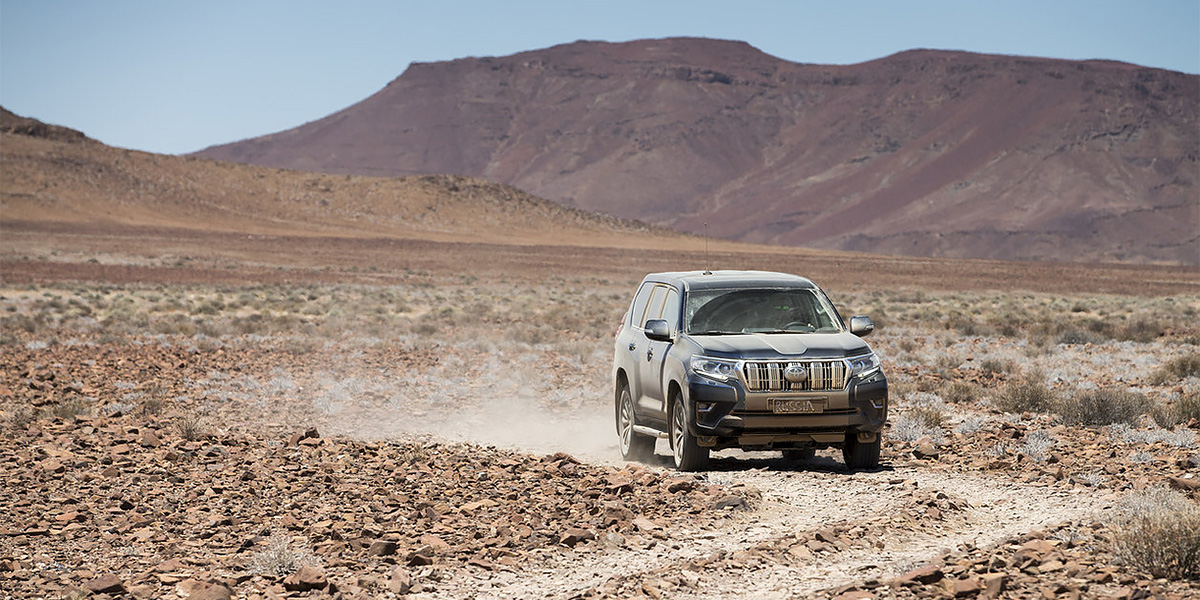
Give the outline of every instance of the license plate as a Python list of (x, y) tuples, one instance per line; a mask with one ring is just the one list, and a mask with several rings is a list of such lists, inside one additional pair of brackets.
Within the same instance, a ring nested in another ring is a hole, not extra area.
[(824, 411), (826, 402), (825, 398), (817, 399), (790, 399), (779, 398), (770, 400), (772, 412), (785, 414), (806, 413), (818, 413)]

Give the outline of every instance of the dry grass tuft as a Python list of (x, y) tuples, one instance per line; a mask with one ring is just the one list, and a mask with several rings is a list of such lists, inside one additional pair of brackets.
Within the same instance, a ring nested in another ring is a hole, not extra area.
[(1152, 488), (1128, 494), (1118, 505), (1113, 521), (1113, 552), (1127, 563), (1144, 569), (1154, 576), (1172, 579), (1200, 579), (1200, 506), (1186, 498), (1182, 493), (1164, 488)]
[(176, 430), (182, 438), (188, 441), (192, 441), (202, 438), (206, 433), (203, 418), (195, 413), (188, 413), (179, 417), (176, 423)]
[(1064, 422), (1069, 425), (1100, 426), (1118, 423), (1132, 423), (1137, 417), (1150, 411), (1154, 405), (1144, 395), (1120, 389), (1095, 389), (1079, 391), (1069, 398), (1059, 398), (1053, 404), (1053, 410), (1062, 417)]
[(1149, 382), (1153, 385), (1162, 385), (1192, 377), (1200, 377), (1200, 353), (1194, 352), (1174, 358), (1166, 362), (1149, 377)]
[(63, 401), (55, 405), (52, 411), (53, 416), (64, 419), (72, 419), (78, 416), (87, 414), (89, 407), (83, 398), (76, 397), (69, 400)]
[(1047, 412), (1055, 403), (1057, 396), (1053, 390), (1047, 386), (1041, 373), (1033, 372), (1023, 377), (1021, 381), (1009, 384), (1002, 388), (993, 401), (997, 409), (1009, 413), (1038, 412)]
[(981, 388), (974, 384), (969, 383), (965, 381), (954, 381), (941, 389), (940, 394), (947, 402), (954, 404), (963, 404), (974, 401), (980, 398), (981, 394)]
[(282, 534), (273, 534), (266, 542), (266, 548), (261, 551), (254, 553), (250, 572), (272, 577), (284, 577), (296, 572), (303, 566), (320, 566), (320, 562), (308, 549), (294, 547), (289, 537)]

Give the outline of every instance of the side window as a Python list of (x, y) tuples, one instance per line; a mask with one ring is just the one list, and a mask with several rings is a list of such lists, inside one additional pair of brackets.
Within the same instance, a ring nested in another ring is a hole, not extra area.
[(660, 318), (665, 297), (665, 287), (657, 285), (652, 290), (651, 295), (644, 312), (636, 323), (638, 328), (644, 327), (646, 320)]
[(655, 285), (651, 283), (643, 283), (636, 294), (628, 316), (631, 327), (641, 328), (645, 322), (641, 318), (645, 311), (651, 292), (655, 289)]
[(674, 332), (679, 330), (680, 300), (680, 296), (677, 290), (673, 288), (668, 288), (663, 310), (660, 318), (667, 320), (670, 331)]

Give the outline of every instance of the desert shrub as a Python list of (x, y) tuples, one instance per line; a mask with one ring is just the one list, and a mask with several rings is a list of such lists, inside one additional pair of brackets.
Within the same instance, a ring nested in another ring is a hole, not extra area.
[(1044, 378), (1037, 372), (1026, 375), (1021, 381), (1008, 384), (1001, 389), (993, 400), (995, 407), (1001, 411), (1011, 413), (1034, 412), (1044, 412), (1050, 409), (1056, 398), (1055, 392), (1044, 383)]
[(1094, 344), (1104, 341), (1104, 337), (1098, 333), (1090, 330), (1078, 328), (1071, 328), (1063, 331), (1058, 334), (1055, 339), (1057, 344), (1070, 345)]
[(1129, 444), (1148, 444), (1161, 443), (1171, 446), (1182, 448), (1193, 448), (1200, 444), (1200, 434), (1186, 428), (1177, 428), (1173, 430), (1162, 429), (1154, 427), (1146, 429), (1135, 428), (1123, 423), (1118, 423), (1111, 426), (1108, 433), (1109, 437), (1120, 443)]
[(1179, 424), (1188, 422), (1194, 419), (1200, 419), (1200, 391), (1193, 391), (1183, 395), (1172, 403), (1157, 403), (1150, 412), (1151, 417), (1159, 426), (1169, 428), (1174, 427)]
[(935, 362), (936, 371), (941, 378), (949, 380), (956, 377), (958, 367), (963, 363), (962, 359), (956, 355), (946, 354), (939, 355)]
[(1186, 422), (1194, 419), (1200, 421), (1200, 391), (1193, 391), (1184, 395), (1172, 405), (1172, 411), (1178, 423)]
[(1014, 367), (1012, 361), (991, 358), (982, 360), (979, 364), (979, 369), (988, 375), (998, 375), (1012, 372)]
[(976, 415), (964, 419), (955, 429), (955, 433), (962, 435), (969, 435), (981, 430), (987, 425), (988, 421), (987, 417)]
[(931, 429), (939, 429), (943, 427), (945, 421), (945, 417), (941, 410), (933, 406), (918, 406), (908, 411), (907, 415), (917, 421), (925, 427)]
[(980, 396), (978, 386), (972, 384), (964, 381), (955, 381), (943, 387), (941, 391), (941, 396), (948, 402), (956, 404), (960, 404), (970, 402)]
[(940, 426), (931, 426), (927, 414), (921, 414), (922, 409), (918, 408), (901, 414), (891, 422), (890, 438), (900, 441), (913, 441), (928, 437), (935, 443), (939, 444), (945, 439)]
[(165, 404), (165, 400), (160, 396), (152, 396), (147, 398), (142, 402), (141, 409), (142, 414), (147, 415), (156, 415), (161, 414)]
[(1153, 341), (1164, 334), (1168, 328), (1164, 322), (1147, 318), (1138, 318), (1118, 326), (1113, 333), (1113, 339), (1146, 343)]
[(188, 441), (193, 441), (200, 438), (205, 435), (205, 431), (203, 418), (194, 413), (188, 413), (178, 417), (176, 424), (176, 430), (182, 438)]
[(1035, 430), (1027, 434), (1020, 448), (1021, 453), (1028, 457), (1036, 462), (1043, 462), (1048, 458), (1050, 449), (1056, 444), (1057, 440), (1052, 435), (1045, 431), (1041, 430)]
[(82, 398), (76, 397), (56, 404), (52, 410), (52, 414), (56, 417), (64, 419), (71, 419), (77, 416), (88, 413), (88, 407), (86, 402)]
[(1149, 382), (1154, 385), (1161, 385), (1190, 377), (1200, 377), (1200, 353), (1194, 352), (1171, 359), (1158, 368), (1149, 378)]
[(1137, 417), (1151, 410), (1153, 404), (1143, 395), (1125, 390), (1111, 389), (1103, 389), (1081, 390), (1068, 398), (1058, 398), (1053, 403), (1053, 411), (1060, 415), (1065, 423), (1069, 425), (1100, 426), (1118, 423), (1130, 423)]
[(1186, 498), (1182, 493), (1164, 488), (1150, 488), (1130, 493), (1118, 503), (1112, 519), (1114, 553), (1129, 564), (1142, 568), (1154, 576), (1172, 579), (1200, 579), (1200, 506)]
[(265, 549), (254, 553), (250, 572), (272, 577), (284, 577), (296, 572), (304, 565), (319, 566), (320, 561), (308, 549), (295, 547), (288, 536), (281, 534), (275, 534), (267, 539)]
[(8, 427), (12, 430), (21, 430), (25, 429), (36, 419), (37, 415), (36, 411), (27, 407), (20, 407), (11, 414), (8, 419)]

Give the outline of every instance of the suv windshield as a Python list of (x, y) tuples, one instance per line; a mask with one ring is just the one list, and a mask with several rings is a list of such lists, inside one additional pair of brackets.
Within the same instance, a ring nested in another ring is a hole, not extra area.
[(834, 333), (841, 330), (831, 306), (813, 290), (807, 289), (716, 289), (696, 290), (689, 292), (686, 304), (685, 320), (687, 333), (695, 335), (713, 335), (727, 333)]

